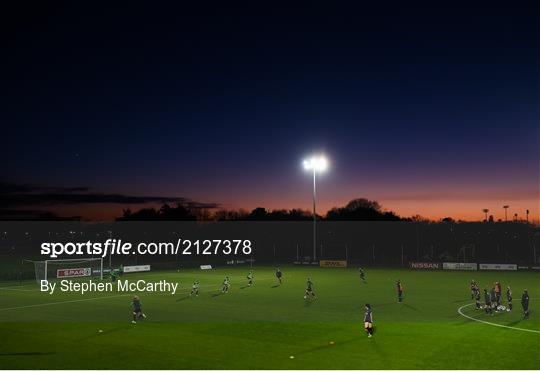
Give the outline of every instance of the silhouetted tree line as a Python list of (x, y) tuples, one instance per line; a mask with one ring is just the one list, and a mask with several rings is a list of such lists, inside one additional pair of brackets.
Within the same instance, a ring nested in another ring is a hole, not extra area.
[[(298, 209), (285, 210), (287, 209), (268, 210), (262, 207), (257, 207), (250, 212), (243, 210), (233, 210), (219, 209), (212, 212), (208, 208), (192, 207), (185, 204), (177, 203), (174, 207), (167, 204), (158, 209), (152, 208), (143, 208), (134, 212), (129, 209), (124, 210), (123, 215), (116, 220), (201, 220), (224, 221), (305, 221), (312, 220), (313, 214), (309, 211)], [(400, 217), (393, 212), (384, 210), (380, 204), (376, 201), (372, 201), (364, 198), (359, 198), (351, 201), (344, 207), (335, 207), (328, 211), (325, 216), (316, 215), (319, 220), (339, 221), (344, 220), (385, 221), (392, 221), (409, 220)]]

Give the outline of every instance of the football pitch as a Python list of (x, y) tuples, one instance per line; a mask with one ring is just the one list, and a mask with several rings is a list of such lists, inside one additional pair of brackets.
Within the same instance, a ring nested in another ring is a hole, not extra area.
[[(176, 295), (160, 293), (140, 293), (143, 309), (149, 318), (136, 324), (131, 323), (131, 294), (117, 292), (80, 294), (72, 293), (42, 294), (35, 282), (25, 282), (21, 285), (6, 282), (0, 288), (0, 369), (315, 369), (540, 369), (540, 275), (533, 272), (463, 272), (366, 269), (367, 284), (361, 281), (356, 269), (283, 266), (283, 285), (277, 285), (273, 268), (254, 266), (254, 286), (246, 288), (248, 267), (220, 268), (209, 271), (191, 270), (163, 271), (126, 275), (121, 279), (157, 281), (164, 279), (181, 284)], [(513, 288), (514, 311), (490, 315), (475, 310), (470, 298), (469, 281), (474, 278), (483, 290), (498, 281)], [(375, 334), (369, 339), (363, 329), (364, 303), (372, 304)], [(530, 318), (523, 320), (520, 299), (523, 288), (528, 288), (530, 297)], [(303, 299), (307, 276), (312, 278), (318, 299), (309, 302)], [(395, 283), (398, 278), (404, 283), (404, 303), (397, 303)], [(228, 294), (220, 294), (221, 283), (227, 274), (231, 279), (231, 288)], [(194, 279), (201, 282), (199, 297), (188, 297)]]

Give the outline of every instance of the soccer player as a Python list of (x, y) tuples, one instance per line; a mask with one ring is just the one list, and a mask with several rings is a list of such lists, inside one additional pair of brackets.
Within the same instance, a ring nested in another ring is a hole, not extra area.
[(371, 338), (373, 334), (373, 325), (372, 310), (370, 304), (365, 304), (364, 325), (366, 333), (368, 334), (368, 338)]
[(199, 293), (199, 288), (200, 284), (199, 281), (195, 281), (192, 286), (192, 289), (190, 293), (190, 296), (194, 295), (198, 297)]
[(507, 311), (511, 311), (513, 306), (512, 301), (512, 292), (510, 286), (508, 286), (506, 291), (506, 295), (508, 304), (508, 308)]
[(396, 283), (397, 292), (398, 298), (398, 303), (401, 303), (403, 299), (403, 285), (399, 279)]
[(491, 305), (492, 309), (496, 309), (497, 307), (497, 298), (495, 288), (495, 286), (493, 286), (490, 292), (490, 297)]
[(496, 280), (495, 285), (496, 305), (498, 306), (502, 305), (501, 304), (502, 288), (500, 282)]
[(277, 279), (278, 279), (279, 285), (283, 284), (282, 283), (282, 273), (279, 267), (278, 267), (275, 274)]
[(134, 296), (132, 301), (133, 313), (133, 318), (132, 323), (135, 324), (138, 322), (136, 321), (142, 318), (146, 319), (146, 315), (143, 313), (141, 304), (140, 300), (138, 296)]
[(313, 289), (313, 283), (311, 280), (311, 278), (308, 278), (307, 281), (307, 287), (306, 287), (304, 299), (306, 300), (311, 299), (315, 299), (317, 298), (315, 293)]
[(254, 277), (253, 272), (254, 271), (250, 270), (247, 276), (248, 284), (249, 287), (251, 287), (253, 283), (253, 279)]
[(476, 290), (475, 294), (475, 298), (476, 310), (480, 310), (481, 308), (481, 295), (479, 290)]
[(229, 292), (230, 284), (230, 280), (228, 276), (224, 279), (222, 286), (222, 290), (221, 288), (222, 293), (227, 293)]
[(477, 285), (474, 279), (472, 281), (471, 279), (470, 287), (471, 295), (471, 299), (474, 299), (476, 297)]
[(526, 320), (529, 316), (529, 297), (527, 289), (526, 288), (523, 292), (521, 299), (521, 303), (523, 310), (523, 315)]
[(359, 272), (360, 278), (364, 283), (367, 283), (365, 277), (365, 273), (361, 267), (358, 268)]
[(485, 308), (485, 313), (493, 315), (492, 312), (492, 306), (491, 297), (490, 293), (488, 293), (487, 289), (484, 289)]

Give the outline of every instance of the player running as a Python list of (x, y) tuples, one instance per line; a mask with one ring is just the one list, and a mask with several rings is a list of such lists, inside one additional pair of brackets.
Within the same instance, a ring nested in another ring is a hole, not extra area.
[(282, 273), (279, 267), (276, 270), (275, 274), (277, 279), (278, 279), (279, 285), (283, 284), (282, 283)]
[(403, 285), (399, 279), (396, 283), (396, 286), (398, 298), (398, 303), (402, 303), (403, 299)]
[(311, 299), (316, 299), (317, 297), (313, 289), (313, 283), (311, 280), (311, 278), (308, 278), (307, 281), (307, 287), (306, 287), (304, 299), (306, 300)]
[(133, 313), (133, 318), (132, 323), (135, 324), (137, 323), (137, 320), (146, 319), (146, 315), (143, 313), (141, 304), (140, 300), (138, 296), (134, 296), (132, 301)]
[(368, 283), (366, 281), (365, 274), (364, 270), (360, 267), (358, 269), (360, 277), (360, 278), (364, 283)]
[(199, 293), (199, 288), (200, 284), (199, 281), (195, 281), (192, 285), (192, 289), (190, 293), (190, 296), (192, 296), (194, 295), (198, 297)]
[(222, 293), (228, 293), (230, 288), (230, 280), (228, 276), (224, 279), (221, 290)]
[(368, 338), (371, 338), (373, 334), (373, 323), (372, 310), (370, 304), (365, 304), (364, 324), (365, 330), (368, 335)]
[(506, 292), (507, 301), (508, 305), (507, 311), (509, 312), (512, 311), (513, 306), (512, 301), (512, 292), (510, 286), (508, 286)]
[(523, 316), (525, 319), (529, 318), (529, 297), (527, 289), (526, 288), (523, 292), (521, 299), (521, 303), (523, 310)]
[(250, 270), (247, 276), (248, 284), (249, 288), (250, 287), (253, 285), (253, 281), (254, 277), (253, 272), (254, 271)]

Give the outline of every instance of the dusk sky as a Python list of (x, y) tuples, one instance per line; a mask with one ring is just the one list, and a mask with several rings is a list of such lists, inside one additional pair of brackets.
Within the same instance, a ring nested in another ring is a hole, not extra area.
[[(226, 208), (311, 208), (311, 178), (302, 168), (302, 159), (313, 153), (326, 153), (331, 168), (318, 178), (320, 213), (358, 197), (373, 199), (404, 217), (416, 214), (435, 219), (449, 216), (457, 219), (480, 220), (486, 207), (496, 219), (504, 218), (503, 204), (510, 205), (509, 214), (539, 219), (539, 64), (540, 60), (539, 15), (535, 9), (479, 8), (457, 9), (334, 7), (188, 9), (179, 3), (174, 7), (146, 7), (135, 5), (102, 8), (73, 4), (27, 8), (6, 12), (2, 28), (2, 172), (0, 182), (48, 187), (86, 187), (92, 192), (159, 197), (183, 197), (202, 202), (215, 202)], [(97, 204), (87, 205), (52, 206), (61, 213), (100, 219), (114, 217), (127, 205)]]

